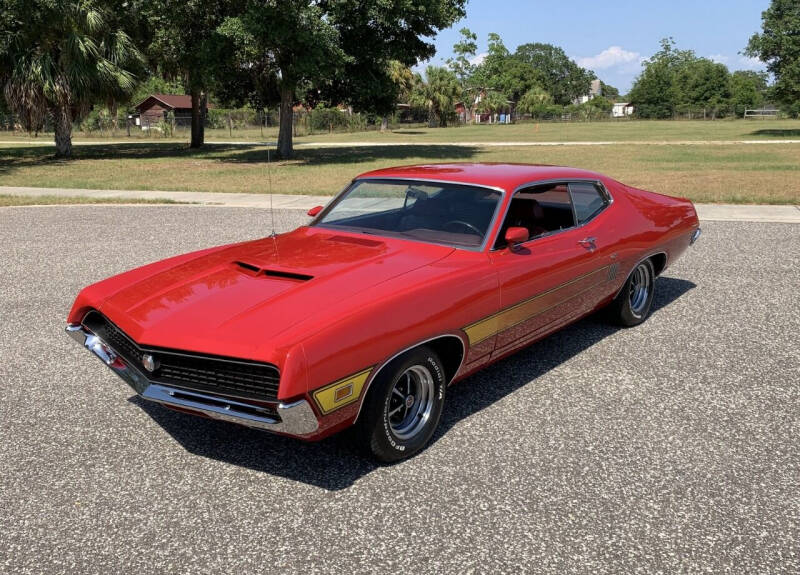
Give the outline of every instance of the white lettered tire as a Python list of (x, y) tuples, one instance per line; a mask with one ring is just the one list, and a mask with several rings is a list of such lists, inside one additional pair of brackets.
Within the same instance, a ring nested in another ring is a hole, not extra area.
[(397, 358), (382, 370), (371, 384), (356, 426), (357, 440), (370, 455), (383, 462), (395, 462), (414, 455), (426, 446), (438, 425), (444, 402), (446, 383), (442, 361), (429, 347), (421, 346)]

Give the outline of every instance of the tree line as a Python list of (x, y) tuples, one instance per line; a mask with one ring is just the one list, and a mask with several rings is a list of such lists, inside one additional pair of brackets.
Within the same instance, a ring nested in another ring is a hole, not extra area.
[[(608, 115), (620, 91), (600, 81), (599, 94), (582, 103), (597, 75), (571, 60), (561, 47), (543, 43), (525, 43), (510, 52), (498, 34), (488, 34), (488, 51), (478, 57), (477, 35), (465, 27), (445, 66), (428, 66), (423, 74), (413, 73), (411, 67), (434, 56), (433, 36), (464, 16), (466, 0), (182, 0), (4, 0), (0, 5), (0, 84), (5, 104), (28, 131), (40, 131), (47, 116), (53, 121), (57, 156), (71, 156), (71, 126), (94, 106), (105, 107), (114, 122), (119, 108), (128, 106), (152, 92), (188, 93), (192, 100), (191, 147), (204, 144), (204, 111), (210, 93), (227, 107), (280, 108), (278, 154), (286, 159), (292, 156), (293, 108), (298, 102), (310, 107), (342, 105), (383, 118), (383, 128), (399, 101), (427, 111), (432, 122), (444, 127), (453, 120), (459, 101), (470, 114), (513, 110), (536, 118), (571, 113), (585, 118)], [(646, 61), (625, 101), (633, 103), (639, 118), (666, 118), (700, 109), (712, 117), (759, 107), (769, 99), (783, 104), (791, 114), (800, 116), (800, 3), (795, 0), (774, 0), (762, 16), (762, 32), (752, 37), (744, 53), (765, 62), (774, 82), (769, 86), (767, 73), (736, 71), (731, 74), (725, 66), (676, 47), (672, 38), (661, 41), (661, 49)]]
[(384, 116), (393, 110), (399, 89), (392, 76), (393, 61), (406, 68), (434, 56), (433, 36), (463, 17), (466, 0), (362, 0), (358, 1), (309, 0), (4, 0), (0, 5), (0, 81), (6, 103), (29, 131), (40, 129), (47, 115), (53, 118), (57, 156), (71, 156), (71, 123), (84, 116), (92, 105), (103, 105), (113, 109), (130, 103), (139, 82), (151, 76), (178, 83), (192, 98), (192, 148), (203, 144), (203, 111), (210, 92), (230, 102), (248, 102), (258, 108), (278, 106), (280, 110), (278, 153), (285, 158), (292, 157), (292, 107), (297, 102), (335, 102)]
[(746, 109), (760, 108), (771, 96), (767, 72), (736, 71), (731, 74), (724, 64), (700, 57), (690, 50), (678, 50), (670, 37), (661, 41), (661, 49), (643, 64), (643, 70), (636, 80), (628, 97), (635, 104), (637, 116), (644, 118), (670, 118), (678, 114), (702, 113), (714, 118), (733, 113), (738, 116), (743, 115)]

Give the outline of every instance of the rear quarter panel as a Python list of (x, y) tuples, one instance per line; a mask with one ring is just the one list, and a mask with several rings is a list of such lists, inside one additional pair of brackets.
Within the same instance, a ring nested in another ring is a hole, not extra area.
[(612, 180), (604, 181), (614, 199), (614, 207), (619, 212), (615, 218), (618, 240), (617, 250), (619, 263), (618, 288), (622, 285), (638, 262), (648, 257), (661, 253), (666, 255), (665, 269), (683, 253), (689, 245), (692, 232), (698, 227), (699, 223), (694, 206), (688, 199), (671, 197), (631, 187)]

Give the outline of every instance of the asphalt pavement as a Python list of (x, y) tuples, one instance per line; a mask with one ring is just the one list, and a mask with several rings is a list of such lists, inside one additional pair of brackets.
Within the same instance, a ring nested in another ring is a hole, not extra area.
[[(658, 280), (653, 315), (640, 327), (619, 330), (593, 316), (449, 388), (441, 426), (431, 446), (415, 458), (393, 466), (377, 466), (356, 453), (344, 435), (311, 444), (175, 412), (139, 400), (126, 385), (63, 333), (66, 313), (79, 288), (114, 273), (183, 251), (267, 235), (271, 221), (265, 210), (178, 206), (68, 206), (0, 209), (0, 573), (539, 573), (798, 573), (800, 563), (800, 224), (706, 222), (699, 242)], [(277, 226), (284, 231), (307, 220), (301, 211), (277, 211)]]

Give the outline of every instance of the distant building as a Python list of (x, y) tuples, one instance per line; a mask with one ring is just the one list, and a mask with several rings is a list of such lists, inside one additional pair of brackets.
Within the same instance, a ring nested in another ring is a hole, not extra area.
[(618, 102), (613, 104), (612, 113), (612, 117), (617, 118), (626, 117), (632, 115), (634, 111), (634, 107), (631, 103), (623, 102)]
[(598, 79), (591, 81), (589, 93), (585, 95), (579, 97), (573, 100), (573, 104), (579, 105), (587, 102), (595, 97), (600, 96), (602, 90), (601, 85), (601, 81)]
[[(135, 106), (138, 115), (135, 119), (135, 123), (143, 129), (148, 129), (152, 126), (156, 126), (162, 121), (166, 120), (168, 112), (172, 112), (176, 125), (188, 125), (191, 121), (191, 114), (192, 104), (190, 95), (152, 94), (139, 104)], [(213, 108), (212, 103), (207, 103), (206, 109)]]

